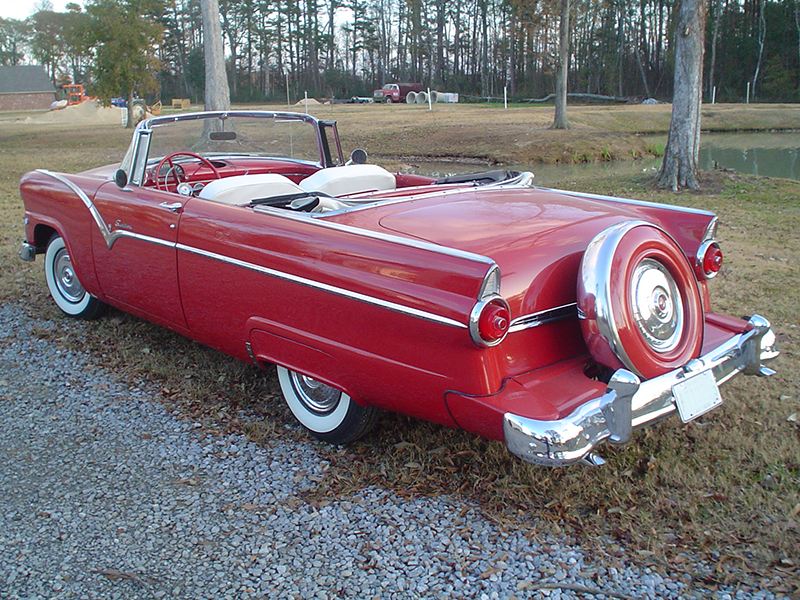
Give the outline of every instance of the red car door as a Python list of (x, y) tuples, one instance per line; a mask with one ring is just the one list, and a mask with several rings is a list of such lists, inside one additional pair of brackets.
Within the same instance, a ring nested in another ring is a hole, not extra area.
[(186, 199), (175, 194), (134, 186), (121, 189), (113, 182), (108, 182), (98, 189), (94, 202), (107, 227), (106, 233), (97, 228), (93, 233), (92, 241), (96, 273), (102, 290), (112, 304), (118, 304), (125, 310), (168, 326), (187, 329), (178, 288), (176, 245), (181, 211)]

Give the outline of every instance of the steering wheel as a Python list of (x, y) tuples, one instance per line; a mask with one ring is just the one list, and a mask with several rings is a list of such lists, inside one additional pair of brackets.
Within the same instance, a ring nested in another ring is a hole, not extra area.
[(196, 159), (202, 164), (209, 167), (213, 173), (215, 179), (220, 179), (221, 175), (215, 166), (208, 159), (197, 154), (185, 151), (180, 151), (169, 154), (160, 161), (156, 167), (155, 172), (156, 185), (158, 189), (162, 189), (159, 174), (166, 163), (169, 163), (169, 168), (166, 173), (163, 181), (164, 187), (164, 191), (169, 191), (168, 182), (170, 174), (174, 174), (176, 181), (176, 185), (181, 184), (181, 174), (183, 170), (180, 166), (173, 163), (173, 159), (178, 156), (184, 156)]

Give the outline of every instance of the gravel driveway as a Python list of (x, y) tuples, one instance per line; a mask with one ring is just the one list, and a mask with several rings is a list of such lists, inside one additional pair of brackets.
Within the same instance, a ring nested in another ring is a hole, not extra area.
[(511, 599), (546, 598), (772, 598), (771, 593), (724, 590), (711, 592), (692, 587), (684, 575), (662, 576), (623, 558), (610, 567), (579, 548), (535, 532), (535, 520), (525, 532), (508, 532), (483, 517), (475, 505), (447, 497), (406, 499), (376, 487), (328, 504), (311, 505), (299, 498), (327, 469), (313, 444), (279, 439), (262, 448), (239, 436), (211, 436), (154, 400), (159, 391), (148, 384), (132, 388), (88, 356), (63, 350), (41, 333), (57, 328), (84, 328), (92, 325), (64, 320), (52, 322), (29, 318), (19, 305), (0, 305), (0, 599), (62, 598), (119, 599), (382, 598)]

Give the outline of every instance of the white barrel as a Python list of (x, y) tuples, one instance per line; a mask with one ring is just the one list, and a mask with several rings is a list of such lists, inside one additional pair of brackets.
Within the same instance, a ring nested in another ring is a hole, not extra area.
[(416, 92), (412, 91), (411, 91), (407, 94), (406, 99), (406, 103), (409, 104), (414, 104), (416, 101), (417, 96)]
[(428, 100), (428, 96), (426, 92), (424, 91), (420, 91), (416, 96), (416, 103), (419, 104), (427, 104)]

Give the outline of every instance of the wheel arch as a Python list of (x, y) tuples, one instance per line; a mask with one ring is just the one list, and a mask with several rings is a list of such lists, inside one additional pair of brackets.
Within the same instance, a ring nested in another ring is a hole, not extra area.
[(79, 281), (86, 291), (103, 302), (107, 301), (105, 295), (103, 294), (96, 276), (94, 265), (93, 251), (90, 244), (76, 253), (76, 247), (72, 238), (65, 234), (63, 226), (59, 223), (52, 221), (40, 221), (33, 225), (32, 234), (32, 242), (35, 246), (37, 254), (45, 254), (50, 241), (56, 234), (64, 240), (67, 251), (70, 255), (74, 269)]
[(261, 319), (251, 319), (251, 326), (253, 321), (259, 321), (258, 326), (249, 328), (248, 342), (252, 359), (262, 368), (269, 364), (274, 364), (313, 378), (345, 393), (355, 402), (363, 407), (371, 404), (365, 398), (343, 361), (323, 350), (309, 344), (309, 340), (290, 339), (286, 331), (276, 332), (270, 331), (271, 327)]
[(37, 254), (45, 253), (49, 241), (56, 233), (66, 240), (66, 237), (53, 225), (42, 223), (37, 223), (33, 229), (33, 237), (32, 242), (37, 250)]

